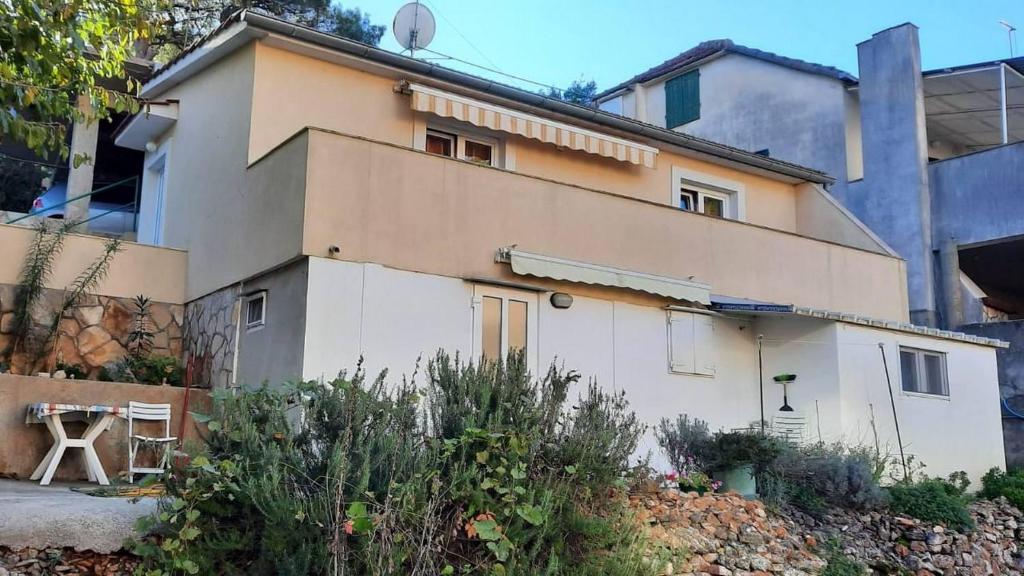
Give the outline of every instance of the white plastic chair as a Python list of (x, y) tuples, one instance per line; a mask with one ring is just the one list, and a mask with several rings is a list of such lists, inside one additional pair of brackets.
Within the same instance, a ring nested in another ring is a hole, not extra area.
[(779, 438), (794, 445), (798, 445), (803, 443), (807, 421), (806, 416), (799, 412), (780, 412), (775, 413), (772, 419), (771, 427), (774, 435)]
[[(168, 465), (172, 446), (177, 438), (170, 435), (171, 404), (153, 404), (137, 402), (129, 402), (128, 415), (129, 457), (128, 476), (129, 482), (133, 483), (135, 474), (162, 474)], [(136, 467), (135, 462), (140, 447), (154, 447), (161, 450), (160, 458), (158, 462), (159, 467)], [(135, 421), (164, 421), (164, 433), (163, 437), (143, 436), (135, 433)]]

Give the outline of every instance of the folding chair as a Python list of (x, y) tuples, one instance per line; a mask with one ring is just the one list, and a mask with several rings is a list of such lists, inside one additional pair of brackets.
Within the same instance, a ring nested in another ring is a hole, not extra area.
[[(129, 402), (128, 415), (129, 455), (128, 480), (133, 483), (135, 474), (162, 474), (169, 463), (172, 444), (178, 439), (170, 435), (171, 404), (152, 404), (137, 402)], [(164, 421), (164, 435), (160, 437), (146, 436), (135, 433), (135, 421)], [(137, 467), (135, 462), (141, 447), (152, 447), (161, 451), (157, 467)]]
[(806, 416), (799, 412), (780, 412), (775, 413), (772, 419), (771, 428), (774, 435), (794, 445), (798, 445), (803, 443), (807, 421)]

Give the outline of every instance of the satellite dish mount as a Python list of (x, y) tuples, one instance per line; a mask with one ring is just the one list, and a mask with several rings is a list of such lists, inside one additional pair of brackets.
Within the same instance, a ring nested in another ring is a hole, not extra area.
[(436, 29), (436, 21), (428, 8), (417, 1), (408, 3), (400, 8), (394, 18), (392, 29), (398, 43), (404, 48), (410, 51), (410, 55), (415, 56), (415, 50), (425, 48), (433, 39)]

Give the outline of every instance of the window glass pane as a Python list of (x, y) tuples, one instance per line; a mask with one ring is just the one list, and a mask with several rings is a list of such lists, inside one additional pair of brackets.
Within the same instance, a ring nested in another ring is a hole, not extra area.
[(943, 356), (935, 354), (923, 354), (924, 361), (925, 383), (927, 387), (927, 392), (931, 394), (944, 395), (948, 394), (943, 371)]
[(454, 148), (454, 138), (448, 135), (428, 132), (426, 139), (426, 151), (432, 153), (452, 157)]
[(487, 165), (492, 165), (492, 155), (493, 149), (490, 145), (469, 140), (465, 140), (465, 159), (471, 161)]
[(703, 200), (704, 204), (704, 214), (717, 217), (724, 217), (724, 201), (721, 199), (709, 196), (705, 196)]
[(527, 303), (522, 301), (508, 300), (508, 344), (510, 350), (525, 350), (527, 345)]
[(501, 315), (502, 299), (484, 296), (482, 300), (482, 356), (488, 360), (500, 360), (502, 355), (501, 348), (501, 342), (502, 322)]
[(249, 299), (246, 312), (246, 323), (250, 326), (262, 323), (263, 321), (263, 309), (264, 297), (262, 296)]
[(694, 211), (694, 200), (695, 196), (694, 193), (684, 190), (680, 194), (679, 204), (679, 208), (685, 210), (690, 211)]
[(917, 355), (914, 351), (900, 350), (902, 388), (904, 391), (915, 392), (919, 391), (917, 385)]

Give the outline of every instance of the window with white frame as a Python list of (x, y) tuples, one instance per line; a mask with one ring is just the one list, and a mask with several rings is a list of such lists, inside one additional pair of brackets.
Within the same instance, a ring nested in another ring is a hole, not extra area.
[(432, 153), (468, 161), (488, 166), (497, 166), (498, 148), (498, 141), (481, 135), (469, 134), (446, 129), (442, 130), (428, 128), (426, 132), (426, 138), (425, 151)]
[(679, 190), (679, 198), (678, 207), (684, 210), (701, 213), (706, 215), (723, 218), (727, 218), (732, 212), (730, 204), (730, 195), (681, 184)]
[(716, 372), (716, 366), (713, 341), (714, 329), (714, 320), (710, 315), (676, 310), (670, 310), (668, 314), (669, 370), (672, 373), (714, 376)]
[(536, 346), (536, 330), (537, 298), (536, 293), (507, 288), (483, 285), (476, 285), (474, 293), (474, 330), (476, 334), (476, 351), (474, 356), (493, 361), (504, 360), (509, 352), (520, 351), (526, 353), (528, 361), (533, 357)]
[(247, 330), (255, 329), (265, 325), (266, 305), (266, 291), (261, 291), (246, 297), (245, 316), (245, 325)]
[(682, 168), (674, 165), (672, 169), (671, 204), (679, 209), (715, 217), (745, 221), (745, 187), (743, 183)]
[(949, 393), (946, 365), (946, 357), (944, 353), (900, 346), (899, 352), (900, 356), (902, 390), (906, 392), (948, 397)]

